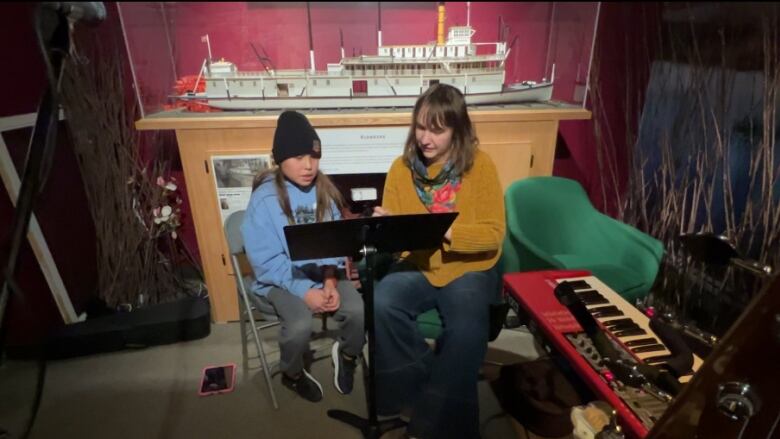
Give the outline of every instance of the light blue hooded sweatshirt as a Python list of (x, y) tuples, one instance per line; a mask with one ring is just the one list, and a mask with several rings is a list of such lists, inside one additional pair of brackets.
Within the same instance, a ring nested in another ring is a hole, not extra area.
[[(280, 206), (273, 177), (265, 179), (252, 193), (241, 230), (243, 235), (246, 253), (255, 275), (251, 289), (256, 294), (264, 296), (275, 286), (302, 298), (310, 288), (322, 288), (322, 267), (327, 265), (344, 266), (344, 258), (334, 258), (298, 261), (291, 261), (283, 227), (288, 226), (288, 221)], [(316, 219), (316, 189), (315, 184), (304, 190), (294, 184), (285, 180), (291, 207), (296, 224), (313, 223)], [(333, 203), (332, 208), (333, 220), (341, 219), (341, 214)], [(326, 212), (326, 221), (330, 219)]]

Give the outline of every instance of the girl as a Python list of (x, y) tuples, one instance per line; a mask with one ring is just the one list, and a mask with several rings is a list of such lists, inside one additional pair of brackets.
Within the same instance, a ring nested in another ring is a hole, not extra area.
[[(403, 155), (392, 164), (386, 179), (382, 206), (375, 208), (374, 215), (429, 213), (458, 211), (459, 215), (445, 235), (439, 249), (405, 253), (375, 288), (376, 373), (379, 414), (392, 416), (410, 408), (411, 418), (406, 431), (411, 438), (479, 438), (477, 391), (478, 371), (487, 349), (489, 326), (489, 306), (498, 298), (499, 286), (496, 266), (505, 232), (505, 216), (502, 191), (492, 159), (479, 149), (462, 93), (452, 86), (438, 84), (429, 88), (417, 101)], [(443, 333), (436, 342), (436, 353), (431, 352), (416, 326), (417, 315), (434, 308), (438, 310), (444, 325)]]
[(311, 333), (312, 313), (333, 313), (343, 335), (333, 344), (334, 383), (339, 393), (351, 393), (357, 354), (361, 353), (364, 342), (362, 300), (352, 283), (346, 280), (338, 266), (344, 264), (341, 258), (291, 262), (283, 228), (287, 225), (336, 220), (341, 218), (340, 209), (344, 202), (337, 189), (318, 168), (321, 155), (320, 139), (306, 117), (301, 113), (286, 111), (279, 116), (272, 149), (274, 160), (278, 167), (260, 174), (256, 179), (242, 228), (246, 252), (255, 274), (252, 291), (273, 306), (281, 321), (280, 340), (282, 383), (306, 399), (315, 402), (322, 399), (322, 385), (304, 368), (303, 355), (307, 352)]

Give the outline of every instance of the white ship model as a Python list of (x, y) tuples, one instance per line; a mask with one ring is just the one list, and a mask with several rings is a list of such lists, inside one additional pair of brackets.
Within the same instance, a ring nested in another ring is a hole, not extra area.
[[(212, 62), (208, 35), (202, 39), (209, 47), (209, 58), (204, 61), (193, 90), (203, 90), (184, 93), (176, 98), (204, 102), (211, 107), (227, 110), (283, 109), (316, 109), (400, 107), (413, 107), (419, 95), (431, 85), (441, 83), (452, 85), (463, 92), (468, 105), (520, 103), (551, 100), (553, 80), (536, 83), (531, 81), (505, 86), (505, 64), (510, 51), (506, 42), (474, 43), (470, 40), (476, 32), (470, 25), (450, 27), (445, 42), (444, 37), (444, 9), (439, 6), (438, 41), (424, 44), (386, 46), (381, 44), (381, 24), (377, 55), (346, 57), (342, 46), (340, 63), (327, 65), (327, 71), (315, 71), (313, 46), (310, 38), (310, 70), (276, 70), (264, 63), (265, 71), (239, 71), (235, 64), (224, 59)], [(485, 54), (478, 54), (478, 46), (488, 46)]]

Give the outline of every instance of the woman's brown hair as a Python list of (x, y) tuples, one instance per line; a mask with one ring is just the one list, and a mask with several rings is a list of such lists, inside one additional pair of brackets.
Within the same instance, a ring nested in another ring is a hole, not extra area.
[[(323, 222), (326, 218), (326, 214), (329, 214), (328, 219), (335, 219), (335, 212), (331, 209), (334, 202), (339, 212), (344, 208), (345, 204), (344, 200), (340, 192), (328, 177), (322, 171), (318, 170), (315, 182), (317, 195), (316, 222)], [(292, 211), (285, 183), (285, 178), (280, 166), (275, 166), (277, 167), (265, 170), (255, 177), (252, 186), (253, 191), (269, 178), (273, 178), (278, 200), (281, 208), (288, 220), (288, 224), (296, 224)]]
[(453, 128), (451, 149), (449, 155), (449, 160), (453, 165), (452, 171), (458, 175), (462, 175), (469, 171), (473, 165), (475, 153), (479, 142), (468, 114), (463, 94), (457, 88), (444, 84), (435, 84), (419, 97), (412, 113), (412, 124), (404, 148), (404, 163), (411, 168), (411, 164), (416, 156), (420, 158), (415, 131), (422, 112), (424, 126), (435, 129), (446, 128)]

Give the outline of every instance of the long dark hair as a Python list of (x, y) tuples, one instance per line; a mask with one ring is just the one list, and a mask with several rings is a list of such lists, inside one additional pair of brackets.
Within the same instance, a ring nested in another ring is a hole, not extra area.
[(403, 156), (405, 164), (411, 168), (411, 164), (416, 157), (420, 157), (417, 142), (415, 130), (420, 112), (425, 111), (425, 125), (434, 128), (453, 128), (452, 143), (449, 155), (449, 161), (453, 163), (452, 171), (457, 175), (462, 175), (471, 169), (479, 142), (468, 114), (463, 94), (456, 88), (446, 84), (435, 84), (418, 98), (413, 111), (411, 127), (405, 144)]
[[(335, 202), (336, 208), (340, 210), (344, 208), (345, 204), (344, 200), (340, 192), (328, 177), (322, 171), (318, 170), (315, 182), (317, 195), (316, 222), (322, 222), (327, 218), (331, 219), (335, 218), (335, 213), (332, 209), (332, 206)], [(292, 211), (285, 183), (285, 178), (280, 166), (275, 167), (263, 171), (254, 178), (252, 189), (253, 191), (264, 182), (268, 179), (273, 178), (277, 194), (277, 198), (281, 208), (288, 220), (288, 224), (296, 224)]]

